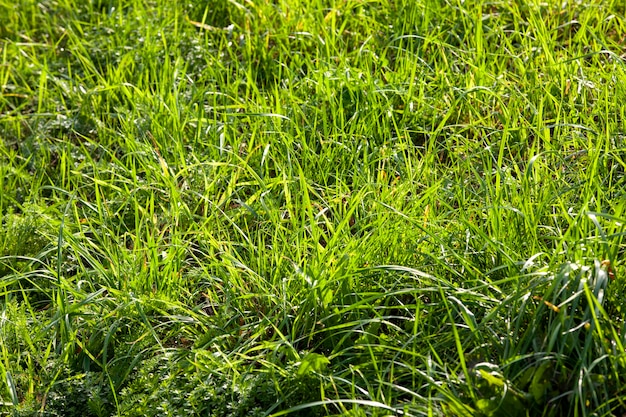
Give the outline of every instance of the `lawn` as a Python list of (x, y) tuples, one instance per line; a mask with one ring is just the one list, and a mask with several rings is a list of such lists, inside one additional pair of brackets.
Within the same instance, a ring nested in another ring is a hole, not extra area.
[(626, 270), (626, 4), (621, 0), (168, 0), (0, 0), (0, 416), (213, 416), (623, 416), (626, 412)]

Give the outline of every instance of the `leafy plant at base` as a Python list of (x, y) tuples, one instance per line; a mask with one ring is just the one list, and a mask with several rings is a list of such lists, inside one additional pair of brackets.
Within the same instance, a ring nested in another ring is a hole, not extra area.
[[(187, 358), (172, 359), (159, 355), (142, 363), (126, 388), (122, 390), (120, 397), (120, 408), (124, 416), (208, 415), (218, 417), (266, 416), (269, 410), (277, 411), (315, 399), (320, 391), (320, 379), (308, 372), (299, 374), (294, 367), (286, 367), (280, 374), (263, 370), (237, 376), (220, 371), (208, 372), (194, 367), (190, 362), (193, 357), (187, 354)], [(311, 409), (300, 415), (315, 416), (324, 415), (318, 409)]]

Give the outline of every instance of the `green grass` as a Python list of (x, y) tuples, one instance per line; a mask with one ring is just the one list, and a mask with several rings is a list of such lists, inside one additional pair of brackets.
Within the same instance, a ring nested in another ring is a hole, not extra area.
[(621, 267), (626, 249), (626, 21), (623, 1), (513, 1), (237, 0), (184, 2), (147, 0), (0, 0), (0, 415), (32, 416), (282, 416), (449, 416), (620, 416), (626, 413), (626, 276)]

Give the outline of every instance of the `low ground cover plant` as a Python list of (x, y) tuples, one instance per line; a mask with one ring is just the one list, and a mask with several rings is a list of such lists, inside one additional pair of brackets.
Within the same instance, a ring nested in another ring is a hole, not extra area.
[(624, 311), (625, 195), (626, 8), (621, 1), (477, 1), (275, 0), (168, 2), (157, 0), (0, 0), (0, 414), (22, 416), (421, 416), (622, 416), (626, 411), (626, 365)]

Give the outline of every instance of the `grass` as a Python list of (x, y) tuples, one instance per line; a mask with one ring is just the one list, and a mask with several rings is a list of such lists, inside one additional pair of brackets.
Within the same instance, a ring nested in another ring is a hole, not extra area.
[(252, 416), (313, 415), (620, 416), (626, 412), (625, 276), (621, 270), (625, 250), (626, 86), (626, 10), (621, 1), (562, 2), (512, 1), (237, 0), (200, 2), (103, 0), (0, 0), (0, 213), (3, 227), (0, 231), (0, 415), (164, 416), (169, 415)]

